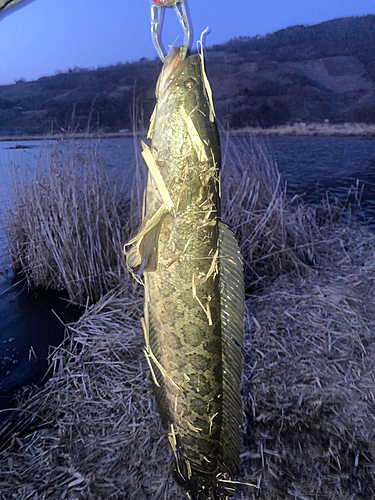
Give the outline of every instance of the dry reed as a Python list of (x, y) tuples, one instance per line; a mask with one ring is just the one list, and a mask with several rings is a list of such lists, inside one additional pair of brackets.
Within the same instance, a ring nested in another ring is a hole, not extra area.
[[(147, 363), (143, 354), (143, 342), (139, 328), (139, 316), (143, 301), (137, 296), (128, 296), (118, 291), (110, 293), (85, 312), (78, 322), (68, 328), (69, 345), (60, 348), (52, 358), (56, 374), (41, 390), (29, 389), (27, 394), (26, 415), (21, 411), (12, 420), (11, 435), (15, 437), (1, 457), (10, 459), (1, 462), (0, 492), (14, 498), (73, 498), (107, 499), (116, 498), (150, 498), (165, 488), (165, 481), (168, 477), (168, 468), (160, 475), (160, 462), (165, 465), (171, 459), (166, 435), (161, 430), (151, 394)], [(21, 434), (26, 425), (30, 429), (26, 437)], [(3, 427), (3, 434), (10, 422)]]
[(314, 263), (315, 255), (313, 240), (316, 231), (315, 212), (302, 204), (298, 198), (288, 200), (277, 167), (263, 142), (251, 140), (246, 141), (227, 138), (223, 148), (222, 185), (222, 218), (232, 229), (238, 241), (244, 261), (245, 281), (253, 285), (266, 282), (282, 272), (294, 271), (300, 273), (309, 269), (308, 265)]
[(243, 467), (246, 479), (260, 485), (260, 490), (247, 497), (271, 500), (292, 499), (375, 499), (375, 377), (373, 360), (375, 355), (375, 236), (366, 230), (337, 226), (325, 230), (327, 241), (321, 249), (324, 256), (314, 273), (302, 278), (293, 279), (287, 274), (279, 277), (263, 295), (248, 300), (248, 306), (244, 394), (246, 421), (246, 435)]
[[(242, 461), (238, 481), (256, 483), (259, 488), (236, 485), (236, 499), (293, 500), (324, 500), (370, 499), (375, 497), (375, 421), (375, 378), (373, 369), (375, 325), (375, 236), (366, 230), (335, 223), (333, 219), (317, 228), (312, 211), (301, 206), (292, 209), (281, 188), (278, 173), (269, 161), (268, 168), (255, 167), (268, 164), (263, 150), (255, 149), (252, 174), (241, 171), (249, 154), (237, 144), (236, 158), (241, 170), (234, 172), (235, 160), (229, 168), (224, 154), (223, 189), (223, 210), (226, 219), (239, 237), (244, 254), (248, 280), (258, 275), (264, 286), (248, 297), (245, 321), (245, 366), (243, 384), (244, 420)], [(0, 491), (3, 498), (32, 499), (157, 499), (181, 500), (185, 497), (169, 475), (173, 458), (155, 410), (150, 377), (142, 351), (143, 343), (140, 323), (142, 291), (125, 287), (107, 295), (85, 312), (79, 322), (67, 329), (68, 344), (59, 348), (51, 358), (55, 373), (42, 389), (27, 389), (21, 394), (18, 409), (0, 430), (4, 446), (0, 456)], [(315, 263), (308, 273), (301, 273), (312, 259)]]
[(120, 189), (109, 177), (95, 147), (85, 144), (85, 148), (78, 149), (68, 142), (63, 144), (45, 159), (39, 161), (35, 169), (29, 170), (25, 164), (12, 170), (10, 204), (6, 212), (5, 232), (13, 267), (25, 275), (29, 288), (40, 288), (66, 291), (70, 300), (81, 304), (92, 303), (127, 279), (127, 271), (121, 249), (124, 242), (129, 236), (129, 229), (134, 223), (131, 218), (136, 217), (130, 206), (129, 195), (125, 189)]

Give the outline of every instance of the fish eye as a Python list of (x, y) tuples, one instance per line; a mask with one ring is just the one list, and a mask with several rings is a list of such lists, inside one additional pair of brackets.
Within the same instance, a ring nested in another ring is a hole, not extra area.
[(185, 88), (189, 89), (189, 90), (194, 88), (196, 84), (196, 81), (192, 78), (188, 78), (184, 83)]

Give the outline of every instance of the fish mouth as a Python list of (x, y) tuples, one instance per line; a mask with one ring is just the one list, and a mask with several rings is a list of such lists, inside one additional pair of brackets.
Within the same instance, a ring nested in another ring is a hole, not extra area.
[(159, 92), (163, 92), (170, 83), (172, 79), (172, 75), (178, 66), (182, 63), (185, 58), (183, 54), (184, 45), (180, 47), (173, 47), (170, 53), (166, 56), (162, 71), (160, 76), (159, 85)]

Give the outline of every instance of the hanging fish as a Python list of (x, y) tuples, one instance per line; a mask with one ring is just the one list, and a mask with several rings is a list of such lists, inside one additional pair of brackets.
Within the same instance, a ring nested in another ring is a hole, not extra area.
[(242, 412), (240, 392), (242, 365), (244, 294), (242, 258), (236, 241), (228, 227), (220, 221), (220, 149), (210, 89), (204, 69), (203, 53), (184, 58), (184, 49), (177, 48), (166, 59), (156, 87), (157, 102), (151, 121), (148, 137), (152, 139), (150, 148), (142, 142), (143, 155), (149, 170), (145, 198), (143, 221), (138, 235), (129, 242), (132, 246), (126, 258), (130, 267), (139, 267), (144, 276), (145, 296), (143, 326), (145, 338), (145, 352), (154, 378), (156, 399), (176, 460), (177, 476), (191, 499), (224, 499), (230, 496), (229, 479), (238, 469)]

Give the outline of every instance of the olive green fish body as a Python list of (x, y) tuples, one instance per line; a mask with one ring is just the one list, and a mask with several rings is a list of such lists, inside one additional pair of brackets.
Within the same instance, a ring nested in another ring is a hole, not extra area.
[[(149, 311), (154, 321), (160, 346), (160, 361), (168, 376), (164, 378), (169, 405), (170, 423), (174, 428), (177, 446), (183, 445), (185, 459), (202, 468), (215, 470), (220, 431), (221, 388), (222, 382), (221, 348), (220, 293), (217, 265), (208, 277), (218, 245), (218, 167), (220, 160), (216, 127), (209, 119), (209, 107), (201, 76), (201, 62), (198, 56), (191, 56), (174, 69), (174, 76), (164, 88), (159, 88), (158, 102), (153, 125), (151, 151), (172, 199), (175, 213), (166, 215), (161, 224), (158, 241), (157, 264), (156, 270), (144, 273), (148, 292)], [(146, 201), (147, 210), (153, 210), (160, 205), (160, 198), (150, 173)], [(197, 148), (186, 121), (207, 139)]]
[[(142, 238), (138, 246), (145, 285), (145, 314), (146, 348), (157, 386), (156, 393), (161, 413), (168, 430), (171, 445), (176, 457), (177, 472), (192, 498), (227, 498), (226, 489), (218, 479), (228, 472), (234, 473), (238, 464), (240, 436), (239, 427), (242, 410), (239, 392), (242, 366), (241, 353), (237, 346), (242, 344), (243, 299), (242, 263), (236, 242), (230, 232), (220, 221), (220, 147), (200, 55), (193, 55), (180, 62), (177, 50), (166, 62), (157, 85), (157, 104), (151, 122), (149, 135), (152, 139), (148, 164), (150, 169), (146, 191), (146, 202)], [(167, 203), (173, 204), (166, 210)]]

